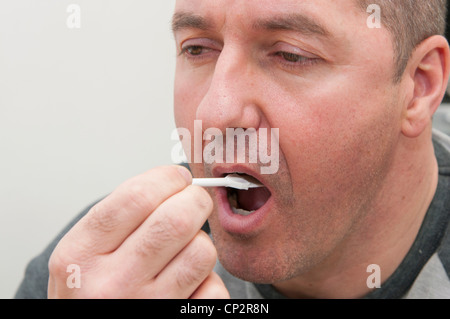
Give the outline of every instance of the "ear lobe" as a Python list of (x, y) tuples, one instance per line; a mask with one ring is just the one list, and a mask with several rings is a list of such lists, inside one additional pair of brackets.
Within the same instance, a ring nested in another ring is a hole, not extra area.
[(412, 77), (414, 85), (414, 90), (412, 98), (406, 107), (404, 114), (402, 125), (402, 131), (405, 136), (414, 138), (418, 136), (431, 124), (433, 115), (441, 103), (446, 90), (450, 70), (449, 69), (450, 55), (447, 41), (442, 36), (434, 36), (426, 40), (419, 45), (413, 53), (407, 68), (407, 74)]

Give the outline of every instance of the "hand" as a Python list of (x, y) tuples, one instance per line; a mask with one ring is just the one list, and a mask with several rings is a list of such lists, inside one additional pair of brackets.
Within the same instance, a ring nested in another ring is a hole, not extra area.
[[(216, 250), (208, 235), (200, 230), (212, 211), (213, 205), (209, 194), (200, 187), (191, 185), (192, 177), (187, 169), (177, 166), (157, 168), (126, 182), (115, 190), (112, 194), (97, 204), (68, 232), (55, 249), (49, 261), (50, 275), (48, 289), (48, 298), (171, 298), (228, 298), (229, 294), (219, 276), (212, 272), (217, 256)], [(77, 265), (81, 271), (80, 288), (68, 288), (67, 279), (71, 274), (67, 272), (68, 265)]]

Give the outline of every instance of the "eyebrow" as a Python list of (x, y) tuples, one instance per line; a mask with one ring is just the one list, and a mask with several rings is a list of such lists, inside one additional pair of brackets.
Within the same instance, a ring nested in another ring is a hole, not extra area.
[[(281, 15), (268, 18), (257, 19), (252, 25), (253, 30), (280, 31), (292, 31), (301, 33), (307, 35), (317, 35), (325, 37), (329, 37), (331, 34), (325, 27), (311, 18), (303, 14), (289, 14), (285, 15)], [(176, 12), (172, 19), (172, 30), (174, 33), (183, 29), (193, 28), (206, 31), (213, 28), (213, 23), (209, 20), (199, 15), (189, 12)]]
[(293, 31), (305, 34), (306, 35), (317, 35), (325, 37), (328, 37), (332, 34), (324, 26), (315, 21), (311, 18), (305, 15), (301, 14), (289, 14), (287, 15), (282, 15), (273, 17), (266, 19), (258, 19), (253, 25), (253, 29), (262, 29), (270, 31), (281, 31), (279, 30)]
[(178, 12), (173, 15), (172, 22), (172, 30), (174, 33), (183, 29), (194, 28), (192, 29), (206, 30), (210, 29), (214, 26), (210, 21), (203, 17), (190, 12)]

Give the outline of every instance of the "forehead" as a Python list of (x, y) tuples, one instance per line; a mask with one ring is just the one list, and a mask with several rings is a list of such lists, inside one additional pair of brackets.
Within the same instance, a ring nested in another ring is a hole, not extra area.
[(339, 31), (341, 26), (351, 27), (356, 19), (359, 23), (364, 16), (360, 6), (356, 5), (355, 0), (252, 0), (177, 0), (176, 3), (175, 13), (190, 13), (202, 17), (216, 29), (222, 30), (230, 25), (240, 28), (254, 26), (257, 19), (260, 20), (269, 19), (276, 16), (301, 15), (308, 18), (308, 22), (313, 22), (318, 26), (324, 26), (321, 29)]

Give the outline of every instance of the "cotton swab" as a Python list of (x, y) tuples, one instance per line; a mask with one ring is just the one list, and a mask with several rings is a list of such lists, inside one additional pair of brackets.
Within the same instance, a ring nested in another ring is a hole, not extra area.
[(249, 176), (247, 177), (235, 174), (231, 174), (223, 178), (194, 178), (192, 184), (195, 185), (205, 187), (228, 187), (243, 190), (247, 190), (250, 188), (255, 188), (264, 187), (263, 185), (255, 180)]

